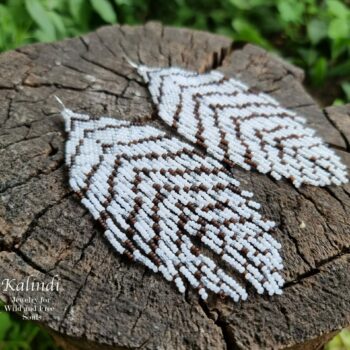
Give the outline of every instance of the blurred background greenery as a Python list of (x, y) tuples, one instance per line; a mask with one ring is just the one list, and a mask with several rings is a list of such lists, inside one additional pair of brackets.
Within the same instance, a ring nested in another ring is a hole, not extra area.
[(32, 322), (22, 320), (19, 316), (13, 313), (5, 312), (1, 300), (0, 303), (0, 350), (59, 350), (59, 348), (55, 346), (53, 341), (47, 332), (43, 331), (39, 326)]
[[(228, 36), (238, 42), (252, 42), (280, 55), (291, 62), (303, 68), (306, 73), (306, 84), (310, 91), (322, 105), (350, 103), (350, 0), (169, 0), (165, 1), (145, 0), (0, 0), (0, 52), (35, 42), (49, 42), (89, 32), (102, 25), (116, 23), (138, 24), (151, 20), (159, 20), (165, 24), (206, 30)], [(56, 349), (48, 335), (33, 323), (22, 321), (14, 315), (0, 313), (0, 350), (37, 349)], [(350, 331), (344, 330), (326, 346), (326, 350), (350, 350)]]
[(230, 36), (236, 41), (252, 42), (281, 55), (295, 64), (305, 69), (307, 76), (306, 84), (313, 95), (317, 97), (319, 102), (324, 105), (345, 103), (350, 101), (350, 0), (169, 0), (165, 1), (145, 0), (0, 0), (0, 51), (11, 49), (25, 44), (39, 41), (47, 42), (81, 34), (92, 30), (104, 24), (115, 23), (137, 24), (150, 20), (159, 20), (166, 24), (201, 29)]

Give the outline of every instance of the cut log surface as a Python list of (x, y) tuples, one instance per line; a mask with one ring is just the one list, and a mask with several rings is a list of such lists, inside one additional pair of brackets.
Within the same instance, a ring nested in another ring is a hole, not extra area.
[[(274, 181), (271, 177), (237, 168), (233, 172), (245, 189), (253, 191), (256, 200), (262, 204), (263, 213), (278, 224), (276, 237), (283, 247), (285, 287), (283, 295), (271, 297), (258, 295), (249, 289), (249, 301), (236, 303), (213, 296), (207, 303), (200, 301), (198, 295), (190, 289), (184, 296), (162, 277), (117, 255), (103, 236), (101, 228), (79, 202), (78, 197), (69, 189), (67, 169), (64, 163), (64, 125), (55, 94), (72, 110), (98, 116), (109, 115), (117, 119), (148, 118), (150, 123), (171, 133), (157, 117), (145, 84), (124, 59), (125, 55), (134, 61), (154, 66), (178, 66), (202, 72), (215, 68), (273, 96), (285, 106), (305, 116), (309, 122), (350, 167), (350, 105), (321, 109), (302, 86), (304, 75), (301, 70), (253, 45), (236, 46), (227, 38), (197, 31), (164, 27), (157, 22), (138, 27), (120, 26), (105, 27), (81, 37), (54, 43), (31, 45), (0, 55), (0, 255), (1, 300), (28, 307), (28, 300), (13, 301), (13, 297), (50, 298), (47, 310), (27, 312), (31, 317), (40, 314), (40, 323), (52, 331), (58, 342), (68, 349), (318, 349), (342, 328), (350, 325), (350, 185), (321, 188), (306, 186), (296, 189), (288, 182)], [(12, 291), (4, 280), (26, 281), (30, 275), (33, 280), (49, 282), (58, 274), (60, 291)]]

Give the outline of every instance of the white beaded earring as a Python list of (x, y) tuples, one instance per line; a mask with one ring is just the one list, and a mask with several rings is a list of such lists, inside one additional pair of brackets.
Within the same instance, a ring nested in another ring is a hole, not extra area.
[(105, 235), (116, 251), (144, 265), (155, 272), (160, 272), (168, 281), (174, 281), (179, 291), (183, 293), (188, 285), (194, 288), (205, 301), (209, 292), (227, 296), (236, 301), (245, 300), (248, 295), (243, 283), (244, 279), (254, 287), (258, 293), (280, 294), (283, 280), (279, 272), (283, 267), (279, 250), (281, 246), (271, 235), (275, 224), (262, 218), (258, 211), (260, 205), (251, 199), (252, 193), (240, 189), (240, 184), (225, 169), (221, 164), (209, 156), (202, 156), (192, 147), (150, 126), (121, 121), (106, 117), (96, 119), (84, 114), (78, 114), (64, 108), (62, 112), (68, 134), (66, 145), (66, 163), (69, 169), (70, 185), (80, 198), (82, 203), (101, 224)]
[(319, 186), (323, 186), (332, 184), (339, 185), (348, 182), (346, 170), (340, 159), (320, 138), (315, 136), (315, 130), (305, 126), (305, 119), (293, 112), (284, 108), (273, 98), (263, 93), (253, 93), (244, 83), (232, 78), (227, 78), (217, 71), (201, 74), (177, 68), (153, 68), (128, 62), (134, 67), (147, 83), (154, 103), (158, 109), (159, 117), (167, 124), (175, 129), (188, 140), (203, 147), (209, 154), (231, 166), (238, 164), (243, 168), (249, 170), (253, 168), (264, 174), (269, 174), (276, 179), (287, 178), (297, 187), (304, 183)]

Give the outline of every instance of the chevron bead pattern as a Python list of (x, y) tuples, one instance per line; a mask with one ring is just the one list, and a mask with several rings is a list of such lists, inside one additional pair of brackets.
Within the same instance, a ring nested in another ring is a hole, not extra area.
[(82, 203), (101, 224), (105, 235), (116, 251), (146, 266), (154, 272), (159, 272), (169, 281), (174, 281), (179, 291), (184, 292), (187, 286), (191, 286), (198, 291), (201, 298), (206, 299), (209, 292), (227, 296), (236, 301), (247, 299), (247, 292), (244, 286), (246, 282), (252, 285), (259, 293), (280, 294), (283, 280), (278, 271), (283, 268), (279, 252), (280, 244), (270, 235), (275, 223), (263, 219), (258, 212), (260, 205), (252, 200), (250, 192), (240, 190), (238, 182), (213, 158), (200, 155), (190, 146), (150, 126), (139, 125), (106, 117), (96, 119), (64, 109), (62, 113), (68, 134), (66, 145), (66, 163), (69, 169), (70, 185), (79, 196)]
[(276, 179), (289, 178), (297, 188), (303, 183), (318, 186), (334, 184), (339, 185), (347, 182), (346, 168), (341, 162), (340, 158), (317, 137), (314, 130), (305, 126), (305, 119), (293, 112), (284, 108), (274, 99), (263, 93), (254, 93), (245, 85), (238, 80), (225, 78), (219, 71), (213, 71), (207, 74), (200, 74), (177, 68), (152, 68), (134, 65), (140, 74), (149, 85), (149, 89), (160, 116), (168, 125), (174, 128), (188, 140), (201, 146), (218, 160), (223, 161), (230, 166), (237, 164), (248, 170), (253, 168), (264, 174), (268, 173)]

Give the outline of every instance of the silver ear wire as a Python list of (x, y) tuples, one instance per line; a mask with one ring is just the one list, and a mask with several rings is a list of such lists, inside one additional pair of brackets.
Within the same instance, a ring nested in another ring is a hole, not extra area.
[(139, 69), (140, 67), (140, 65), (139, 65), (134, 62), (125, 54), (124, 53), (124, 58), (128, 63), (131, 66), (136, 69)]
[(63, 118), (65, 122), (65, 130), (68, 131), (70, 130), (71, 126), (71, 120), (75, 118), (77, 118), (85, 120), (89, 120), (91, 118), (90, 117), (84, 114), (75, 113), (71, 110), (65, 106), (61, 99), (55, 95), (54, 96), (55, 98), (62, 108), (60, 113)]
[(66, 108), (64, 104), (60, 98), (55, 95), (54, 96), (57, 101), (62, 107), (64, 110)]

